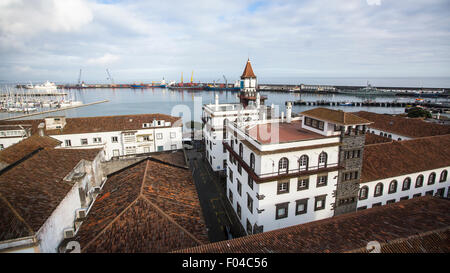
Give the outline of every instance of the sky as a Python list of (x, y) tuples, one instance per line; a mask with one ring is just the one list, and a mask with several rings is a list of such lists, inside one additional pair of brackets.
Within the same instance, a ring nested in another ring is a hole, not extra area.
[(183, 72), (184, 81), (189, 81), (192, 73), (195, 81), (223, 80), (224, 75), (231, 83), (239, 78), (249, 57), (258, 79), (284, 78), (335, 77), (450, 77), (450, 0), (289, 0), (277, 1), (241, 0), (237, 1), (193, 0), (132, 0), (0, 0), (0, 80), (13, 82), (46, 81), (77, 83), (81, 68), (81, 79), (86, 82), (108, 82), (107, 68), (115, 82), (172, 80), (179, 81)]

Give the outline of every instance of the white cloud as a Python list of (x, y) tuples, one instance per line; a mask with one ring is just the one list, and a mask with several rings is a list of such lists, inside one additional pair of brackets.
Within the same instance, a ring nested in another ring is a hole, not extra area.
[(97, 58), (92, 58), (87, 60), (87, 64), (92, 65), (100, 65), (102, 66), (111, 64), (117, 62), (120, 58), (119, 56), (108, 53), (107, 53), (101, 57)]
[(379, 5), (377, 6), (381, 5), (381, 0), (366, 0), (368, 5)]

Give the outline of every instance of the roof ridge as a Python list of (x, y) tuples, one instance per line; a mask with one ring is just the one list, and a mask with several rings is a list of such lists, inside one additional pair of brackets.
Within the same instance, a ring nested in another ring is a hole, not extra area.
[(25, 156), (14, 162), (5, 167), (4, 169), (0, 170), (0, 176), (11, 169), (23, 162), (32, 157), (36, 154), (42, 150), (46, 149), (42, 147), (40, 147), (27, 154)]
[(148, 159), (148, 157), (144, 157), (144, 158), (132, 164), (125, 167), (114, 172), (107, 175), (107, 179), (108, 178), (111, 176), (121, 173), (121, 172), (133, 167), (139, 164)]
[(89, 119), (102, 118), (115, 117), (113, 118), (122, 117), (127, 117), (146, 116), (155, 116), (160, 115), (175, 118), (181, 119), (181, 117), (178, 117), (166, 114), (160, 113), (145, 113), (141, 114), (136, 114), (118, 115), (112, 115), (98, 116), (80, 117), (66, 118), (66, 120), (69, 119)]
[(33, 229), (31, 227), (25, 220), (15, 209), (10, 202), (6, 199), (0, 191), (0, 198), (6, 205), (10, 210), (19, 220), (19, 221), (23, 222), (26, 227), (30, 233), (30, 234), (34, 234), (35, 233)]
[(365, 145), (365, 147), (370, 146), (386, 144), (390, 144), (394, 143), (403, 144), (407, 142), (413, 142), (422, 140), (426, 139), (439, 138), (446, 137), (450, 137), (450, 134), (445, 134), (443, 135), (436, 135), (430, 136), (418, 137), (410, 139), (398, 141), (394, 140), (390, 142), (378, 143), (371, 144)]
[(149, 156), (147, 159), (148, 159), (155, 162), (178, 168), (183, 169), (189, 170), (189, 167), (185, 166), (182, 166), (167, 162), (160, 159)]

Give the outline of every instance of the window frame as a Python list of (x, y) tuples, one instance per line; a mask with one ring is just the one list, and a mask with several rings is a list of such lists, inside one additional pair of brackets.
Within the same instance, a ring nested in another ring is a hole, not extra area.
[[(288, 218), (288, 216), (289, 202), (283, 202), (285, 203), (280, 203), (275, 205), (276, 207), (275, 220), (277, 220), (281, 219)], [(280, 215), (279, 212), (280, 209), (285, 209), (285, 213)]]

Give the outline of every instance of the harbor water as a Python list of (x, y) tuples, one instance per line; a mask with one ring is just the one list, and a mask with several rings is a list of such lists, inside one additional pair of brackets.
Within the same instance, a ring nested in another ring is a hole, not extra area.
[[(202, 105), (205, 104), (213, 103), (215, 94), (219, 94), (219, 103), (235, 103), (239, 102), (237, 96), (239, 92), (223, 91), (205, 91), (173, 90), (162, 88), (152, 88), (148, 89), (98, 89), (64, 90), (68, 95), (85, 104), (105, 100), (109, 102), (89, 106), (55, 112), (50, 114), (29, 116), (28, 119), (38, 119), (47, 116), (55, 116), (78, 117), (101, 116), (135, 114), (154, 113), (160, 113), (177, 116), (182, 116), (184, 122), (192, 120), (201, 121)], [(411, 97), (405, 97), (405, 98), (392, 96), (371, 98), (340, 94), (293, 93), (293, 92), (286, 93), (263, 91), (261, 95), (267, 96), (266, 105), (275, 105), (279, 106), (279, 111), (285, 111), (285, 102), (302, 100), (305, 101), (330, 101), (341, 102), (345, 101), (356, 102), (362, 101), (370, 99), (379, 102), (386, 102), (396, 100), (403, 102), (413, 102), (415, 98)], [(332, 106), (331, 109), (339, 109), (350, 112), (359, 111), (369, 111), (379, 113), (385, 113), (394, 114), (405, 113), (404, 108), (398, 107), (365, 107), (343, 106)], [(293, 108), (293, 113), (298, 113), (318, 106), (305, 106), (295, 105)], [(15, 113), (1, 112), (0, 119), (23, 115), (23, 113)], [(445, 102), (447, 99), (435, 98), (429, 98), (425, 100), (430, 100), (434, 102)]]

